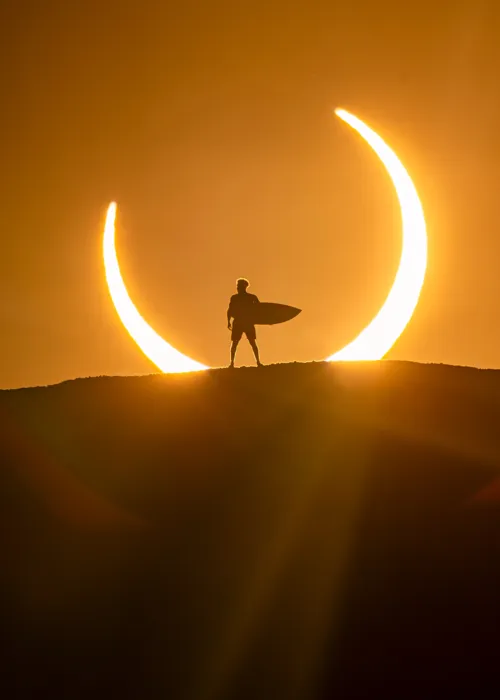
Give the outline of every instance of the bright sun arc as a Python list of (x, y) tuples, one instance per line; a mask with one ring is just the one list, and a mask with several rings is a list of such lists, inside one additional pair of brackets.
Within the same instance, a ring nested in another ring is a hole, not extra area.
[[(365, 329), (351, 342), (341, 350), (328, 357), (326, 361), (362, 361), (382, 359), (402, 333), (410, 320), (418, 302), (425, 276), (427, 261), (427, 238), (424, 214), (417, 192), (408, 173), (396, 155), (382, 139), (362, 121), (345, 110), (337, 109), (335, 114), (352, 127), (371, 147), (385, 166), (396, 190), (402, 212), (403, 243), (399, 267), (392, 287), (381, 309)], [(106, 277), (109, 292), (120, 319), (130, 335), (144, 353), (162, 372), (177, 373), (203, 370), (209, 368), (178, 351), (157, 334), (142, 317), (129, 296), (121, 274), (115, 246), (115, 231), (116, 203), (109, 204), (103, 238), (103, 252)]]
[(108, 288), (114, 305), (119, 316), (127, 331), (143, 352), (162, 372), (179, 373), (207, 369), (207, 367), (187, 357), (175, 349), (156, 333), (142, 317), (130, 298), (121, 274), (115, 247), (115, 231), (116, 203), (112, 202), (109, 206), (107, 214), (103, 240), (103, 250), (105, 270)]
[(401, 208), (403, 236), (401, 259), (393, 285), (386, 300), (378, 313), (364, 330), (351, 342), (341, 350), (328, 357), (327, 361), (355, 361), (378, 360), (384, 357), (402, 333), (410, 320), (417, 305), (425, 276), (427, 261), (427, 237), (424, 213), (416, 190), (408, 173), (394, 152), (378, 135), (359, 119), (345, 110), (338, 109), (334, 112), (355, 130), (370, 145), (384, 165), (395, 187)]

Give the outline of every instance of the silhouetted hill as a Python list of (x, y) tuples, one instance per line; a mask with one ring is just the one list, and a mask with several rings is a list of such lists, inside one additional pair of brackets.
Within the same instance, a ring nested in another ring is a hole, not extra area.
[(105, 698), (385, 698), (490, 697), (490, 688), (496, 687), (500, 631), (500, 372), (434, 365), (384, 362), (336, 365), (317, 363), (210, 371), (188, 375), (89, 378), (47, 387), (0, 392), (1, 528), (0, 566), (4, 643), (0, 663), (1, 697)]

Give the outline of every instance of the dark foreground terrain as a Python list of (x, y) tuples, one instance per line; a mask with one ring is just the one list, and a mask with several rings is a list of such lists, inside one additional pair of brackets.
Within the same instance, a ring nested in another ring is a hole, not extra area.
[(0, 392), (0, 608), (3, 640), (0, 658), (0, 697), (101, 698), (249, 699), (494, 697), (497, 693), (500, 645), (500, 372), (407, 363), (384, 362), (336, 366), (319, 363), (210, 371), (193, 375), (81, 379), (52, 387)]

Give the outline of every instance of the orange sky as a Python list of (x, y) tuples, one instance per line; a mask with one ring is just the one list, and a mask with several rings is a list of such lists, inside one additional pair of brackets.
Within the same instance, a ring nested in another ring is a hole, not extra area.
[[(400, 218), (396, 197), (384, 169), (367, 146), (331, 114), (333, 106), (345, 106), (375, 128), (397, 152), (413, 178), (425, 209), (429, 236), (429, 272), (416, 314), (388, 358), (500, 367), (500, 274), (500, 240), (497, 231), (500, 101), (500, 7), (496, 2), (360, 1), (354, 4), (326, 2), (184, 2), (174, 9), (165, 1), (3, 1), (0, 10), (1, 165), (0, 388), (51, 383), (78, 376), (145, 373), (155, 370), (121, 327), (105, 288), (101, 255), (101, 232), (108, 201), (119, 201), (118, 250), (126, 283), (142, 315), (179, 350), (208, 365), (228, 363), (227, 301), (239, 275), (250, 277), (252, 290), (263, 300), (288, 303), (304, 309), (297, 319), (280, 327), (259, 330), (263, 362), (320, 359), (347, 344), (375, 314), (390, 288), (400, 255)], [(237, 360), (248, 363), (252, 355), (242, 348)]]

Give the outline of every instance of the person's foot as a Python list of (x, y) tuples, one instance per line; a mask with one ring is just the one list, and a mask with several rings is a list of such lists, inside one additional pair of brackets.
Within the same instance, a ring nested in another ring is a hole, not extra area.
[(258, 363), (257, 361), (257, 367), (264, 367), (264, 364), (263, 363), (259, 361)]
[(227, 368), (234, 369), (234, 364), (232, 361), (229, 366), (227, 366), (229, 367)]

